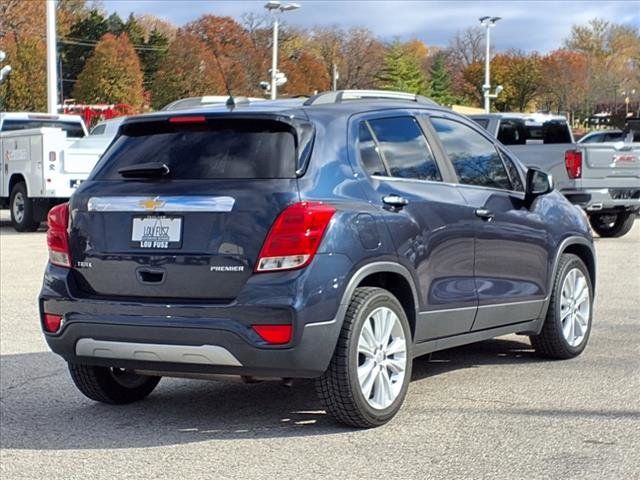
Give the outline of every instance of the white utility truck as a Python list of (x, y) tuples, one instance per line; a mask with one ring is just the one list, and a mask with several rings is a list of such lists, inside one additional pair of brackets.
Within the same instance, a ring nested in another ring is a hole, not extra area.
[(51, 207), (68, 199), (80, 182), (86, 179), (93, 165), (89, 165), (83, 169), (76, 165), (70, 170), (65, 168), (64, 150), (88, 133), (81, 117), (73, 115), (52, 115), (36, 113), (20, 113), (2, 112), (0, 118), (0, 208), (10, 208), (12, 224), (17, 231), (34, 231), (45, 218)]

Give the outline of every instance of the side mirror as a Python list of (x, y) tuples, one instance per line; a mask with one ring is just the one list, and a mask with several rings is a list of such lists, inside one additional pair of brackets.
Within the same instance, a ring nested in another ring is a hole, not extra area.
[(553, 190), (553, 180), (551, 175), (543, 171), (533, 168), (528, 168), (526, 175), (526, 186), (525, 190), (528, 201), (531, 202), (537, 197), (549, 193)]

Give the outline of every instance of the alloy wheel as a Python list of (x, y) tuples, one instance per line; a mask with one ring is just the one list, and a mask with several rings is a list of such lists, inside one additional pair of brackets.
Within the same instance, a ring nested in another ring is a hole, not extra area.
[(400, 320), (394, 311), (387, 307), (380, 307), (372, 311), (362, 326), (358, 341), (358, 363), (357, 372), (361, 392), (370, 406), (376, 409), (384, 409), (390, 406), (399, 395), (403, 385), (407, 363), (407, 356), (406, 339)]
[(560, 303), (560, 310), (562, 331), (565, 339), (571, 347), (576, 347), (582, 343), (588, 330), (590, 315), (590, 293), (588, 283), (582, 271), (577, 268), (573, 268), (567, 274), (563, 282)]

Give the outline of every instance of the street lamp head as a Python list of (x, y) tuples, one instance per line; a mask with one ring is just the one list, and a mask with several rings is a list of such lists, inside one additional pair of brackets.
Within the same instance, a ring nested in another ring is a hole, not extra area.
[(263, 7), (273, 13), (277, 10), (281, 12), (290, 11), (295, 10), (300, 8), (300, 5), (296, 3), (283, 3), (277, 0), (269, 0)]
[(280, 8), (280, 10), (284, 12), (285, 11), (290, 11), (295, 10), (300, 8), (300, 5), (296, 3), (284, 3)]
[(502, 17), (497, 17), (497, 16), (495, 17), (491, 17), (490, 20), (491, 23), (494, 24), (498, 21), (501, 20)]
[(491, 18), (488, 16), (482, 16), (484, 17), (480, 17), (479, 20), (482, 24), (483, 23)]
[(269, 0), (264, 6), (264, 8), (270, 11), (276, 10), (280, 9), (281, 5), (281, 2), (276, 0)]

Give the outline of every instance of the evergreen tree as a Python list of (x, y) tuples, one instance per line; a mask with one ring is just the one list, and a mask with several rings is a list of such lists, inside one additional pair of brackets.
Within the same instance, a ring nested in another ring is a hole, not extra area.
[(107, 33), (96, 46), (94, 54), (89, 58), (74, 87), (73, 94), (79, 101), (89, 103), (124, 103), (136, 108), (141, 108), (143, 101), (143, 76), (138, 57), (125, 32), (117, 38), (113, 34)]
[(145, 43), (145, 37), (146, 37), (144, 28), (141, 26), (132, 13), (130, 13), (126, 22), (123, 26), (123, 31), (127, 33), (130, 41), (135, 46), (139, 46)]
[(94, 50), (93, 42), (97, 42), (108, 30), (107, 23), (105, 19), (98, 10), (91, 10), (88, 15), (72, 25), (66, 38), (60, 42), (62, 46), (61, 53), (63, 92), (64, 98), (70, 98), (74, 84), (84, 67), (87, 60), (92, 54)]
[(413, 93), (418, 94), (428, 94), (428, 85), (418, 59), (402, 44), (397, 40), (388, 46), (384, 59), (382, 70), (378, 77), (378, 84), (380, 88)]
[(169, 38), (157, 29), (153, 29), (149, 35), (149, 39), (145, 44), (143, 49), (138, 50), (139, 55), (144, 75), (144, 82), (146, 89), (150, 88), (154, 76), (164, 61), (167, 55), (167, 51), (169, 43)]
[(111, 33), (116, 36), (120, 35), (126, 31), (125, 24), (121, 18), (117, 13), (112, 13), (106, 20), (106, 24), (107, 32)]
[(445, 60), (445, 55), (441, 53), (436, 54), (430, 69), (430, 74), (431, 76), (429, 84), (431, 98), (442, 105), (450, 105), (456, 102), (451, 91), (451, 78)]

